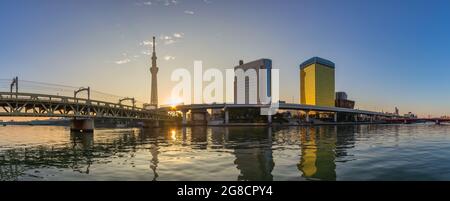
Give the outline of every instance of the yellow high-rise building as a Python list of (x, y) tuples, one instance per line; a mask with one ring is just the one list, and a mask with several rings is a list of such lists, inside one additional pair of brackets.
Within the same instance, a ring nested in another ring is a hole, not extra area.
[(335, 64), (328, 60), (318, 57), (314, 57), (300, 64), (300, 103), (310, 105), (322, 106), (335, 107)]

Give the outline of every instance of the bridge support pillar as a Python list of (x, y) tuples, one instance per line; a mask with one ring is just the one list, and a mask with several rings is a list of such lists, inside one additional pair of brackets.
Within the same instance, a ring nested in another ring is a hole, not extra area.
[(306, 115), (305, 120), (308, 124), (310, 122), (309, 113), (309, 111), (305, 111), (305, 117)]
[(338, 114), (336, 111), (334, 114), (334, 122), (338, 122)]
[(358, 122), (358, 114), (355, 114), (354, 117), (354, 122)]
[(206, 109), (194, 109), (196, 110), (191, 110), (192, 120), (191, 118), (192, 124), (193, 125), (207, 125), (208, 119), (208, 113)]
[(182, 125), (185, 126), (187, 125), (187, 112), (188, 111), (184, 110), (182, 112)]
[(71, 128), (70, 126), (71, 131), (78, 132), (92, 133), (94, 130), (94, 120), (92, 119), (73, 119), (71, 122)]
[(230, 110), (226, 109), (224, 111), (225, 118), (224, 116), (225, 124), (229, 124), (229, 111)]
[(440, 125), (440, 121), (438, 120), (436, 120), (435, 123), (436, 125)]
[(271, 125), (272, 123), (272, 115), (267, 115), (267, 119), (268, 117), (267, 121), (268, 125)]

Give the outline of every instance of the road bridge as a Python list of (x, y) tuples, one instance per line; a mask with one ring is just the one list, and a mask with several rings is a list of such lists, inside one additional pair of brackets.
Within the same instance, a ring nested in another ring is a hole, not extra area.
[[(182, 112), (183, 119), (182, 122), (183, 124), (187, 124), (187, 120), (186, 113), (190, 111), (193, 115), (194, 120), (205, 121), (207, 116), (206, 110), (211, 109), (220, 109), (224, 110), (224, 123), (229, 125), (229, 109), (250, 108), (270, 108), (270, 105), (266, 104), (237, 104), (216, 103), (212, 104), (199, 104), (168, 106), (164, 106), (160, 108), (160, 110), (173, 111), (178, 111)], [(306, 122), (310, 122), (309, 114), (312, 112), (317, 112), (334, 113), (334, 121), (337, 122), (337, 117), (338, 113), (343, 113), (350, 114), (354, 115), (355, 121), (357, 121), (359, 115), (365, 115), (371, 117), (371, 121), (372, 120), (378, 117), (389, 118), (398, 118), (401, 116), (386, 113), (363, 110), (345, 108), (335, 107), (327, 107), (310, 105), (287, 103), (279, 103), (277, 110), (291, 110), (304, 111), (306, 115)], [(267, 115), (269, 125), (272, 122), (272, 115)]]

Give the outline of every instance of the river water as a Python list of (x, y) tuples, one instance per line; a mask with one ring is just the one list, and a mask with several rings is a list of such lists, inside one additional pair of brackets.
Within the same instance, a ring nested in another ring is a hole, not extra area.
[(269, 128), (263, 127), (220, 127), (164, 128), (148, 130), (134, 129), (95, 130), (94, 134), (78, 133), (71, 133), (68, 128), (56, 126), (10, 126), (0, 127), (0, 180), (190, 180), (369, 180), (450, 180), (450, 125), (418, 124), (412, 125), (366, 125)]

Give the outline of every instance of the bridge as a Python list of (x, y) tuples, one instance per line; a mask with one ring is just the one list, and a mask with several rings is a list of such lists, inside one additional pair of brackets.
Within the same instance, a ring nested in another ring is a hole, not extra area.
[[(100, 118), (113, 119), (123, 119), (134, 120), (145, 122), (146, 126), (158, 126), (161, 121), (165, 122), (175, 120), (168, 112), (182, 112), (182, 125), (187, 125), (187, 112), (191, 112), (193, 122), (199, 122), (204, 125), (207, 120), (207, 109), (218, 109), (224, 112), (224, 120), (222, 124), (226, 125), (230, 124), (229, 109), (252, 108), (270, 108), (270, 105), (260, 104), (228, 104), (224, 103), (180, 105), (174, 106), (164, 106), (152, 109), (146, 108), (144, 103), (140, 108), (138, 102), (135, 98), (116, 96), (94, 91), (89, 87), (83, 87), (79, 88), (68, 86), (28, 81), (21, 81), (21, 87), (26, 89), (31, 92), (19, 92), (19, 81), (17, 77), (10, 82), (9, 88), (9, 92), (0, 92), (0, 116), (21, 117), (46, 117), (67, 118), (71, 119), (71, 130), (78, 131), (94, 131), (94, 119)], [(371, 111), (354, 109), (334, 107), (326, 107), (309, 105), (286, 103), (279, 103), (277, 110), (291, 110), (302, 111), (306, 114), (305, 122), (310, 122), (310, 113), (315, 112), (330, 113), (334, 114), (333, 121), (337, 122), (339, 113), (352, 114), (356, 123), (361, 116), (367, 117), (372, 121), (382, 118), (389, 119), (393, 122), (402, 118), (397, 115)], [(272, 124), (272, 116), (267, 114), (267, 124)], [(99, 97), (99, 94), (107, 98), (92, 99), (91, 96), (95, 95)], [(30, 93), (33, 91), (41, 91), (42, 88), (47, 89), (42, 93)], [(38, 85), (38, 87), (31, 87), (26, 85)], [(74, 96), (68, 96), (71, 92)], [(0, 79), (0, 90), (2, 80)]]
[(415, 123), (428, 122), (432, 122), (436, 124), (440, 124), (444, 122), (450, 122), (450, 119), (446, 118), (397, 118), (395, 119), (391, 119), (387, 120), (387, 122), (392, 123), (401, 123), (408, 124)]
[(33, 117), (54, 117), (77, 118), (103, 118), (126, 119), (149, 120), (167, 120), (170, 118), (162, 112), (157, 110), (148, 110), (143, 108), (121, 104), (121, 100), (119, 103), (113, 103), (95, 100), (62, 96), (26, 93), (18, 93), (0, 92), (0, 116)]
[[(92, 90), (88, 87), (84, 87), (73, 90), (73, 97), (61, 95), (53, 95), (37, 93), (27, 93), (19, 92), (18, 84), (18, 79), (16, 76), (11, 83), (9, 92), (0, 92), (0, 116), (17, 117), (44, 117), (67, 118), (71, 118), (71, 130), (86, 132), (90, 132), (94, 130), (94, 119), (100, 118), (107, 119), (117, 119), (136, 120), (141, 122), (147, 126), (158, 126), (160, 121), (170, 121), (174, 119), (163, 111), (152, 109), (146, 109), (142, 107), (137, 107), (135, 98), (121, 97), (114, 97), (114, 99), (118, 99), (117, 102), (97, 100), (91, 99)], [(86, 98), (79, 97), (80, 93), (85, 93)], [(59, 88), (54, 91), (64, 91)], [(132, 104), (124, 104), (125, 101)], [(37, 88), (42, 90), (42, 87)]]
[[(192, 115), (192, 121), (205, 122), (207, 119), (207, 109), (220, 109), (224, 111), (224, 124), (230, 124), (229, 113), (229, 109), (238, 108), (264, 108), (269, 109), (271, 105), (263, 104), (227, 104), (223, 103), (219, 104), (213, 103), (215, 104), (199, 104), (166, 106), (161, 107), (160, 110), (171, 111), (177, 111), (182, 112), (182, 124), (187, 125), (187, 112), (191, 111)], [(400, 118), (400, 116), (392, 114), (362, 110), (345, 108), (335, 107), (327, 107), (311, 105), (300, 104), (284, 103), (279, 103), (277, 110), (292, 110), (301, 111), (305, 112), (305, 121), (310, 123), (310, 118), (309, 116), (311, 112), (315, 112), (334, 113), (333, 118), (334, 122), (338, 122), (338, 114), (341, 113), (350, 114), (354, 116), (354, 121), (358, 121), (359, 116), (364, 115), (370, 118), (370, 121), (380, 118), (392, 119), (396, 118)], [(267, 123), (270, 124), (272, 123), (272, 116), (267, 114)]]

